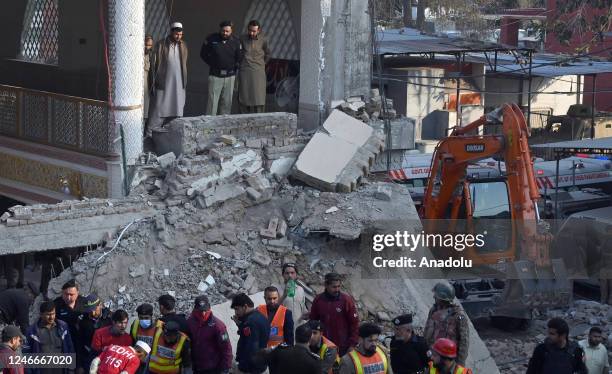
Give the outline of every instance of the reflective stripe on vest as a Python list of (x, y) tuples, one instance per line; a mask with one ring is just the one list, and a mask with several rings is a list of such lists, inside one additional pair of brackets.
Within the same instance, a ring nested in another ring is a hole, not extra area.
[(158, 327), (153, 342), (149, 365), (149, 371), (156, 374), (177, 374), (180, 372), (182, 360), (181, 355), (182, 349), (187, 338), (186, 334), (179, 332), (180, 336), (178, 342), (171, 346), (166, 343), (163, 334), (163, 328)]
[[(337, 346), (332, 342), (323, 336), (322, 337), (322, 342), (321, 347), (319, 351), (319, 355), (321, 360), (324, 360), (326, 353), (328, 349), (333, 348), (337, 350)], [(336, 350), (335, 364), (340, 365), (341, 361), (341, 359)], [(333, 372), (332, 368), (331, 367), (328, 373), (330, 374)]]
[(386, 355), (382, 349), (377, 346), (376, 349), (376, 353), (370, 357), (365, 356), (360, 353), (356, 350), (351, 351), (349, 354), (353, 362), (355, 369), (355, 374), (386, 374), (388, 371), (388, 364)]
[(163, 326), (163, 322), (159, 320), (157, 321), (155, 326), (148, 329), (143, 329), (140, 325), (140, 320), (136, 319), (132, 325), (131, 331), (131, 335), (135, 342), (139, 341), (143, 341), (147, 343), (150, 347), (153, 345), (153, 341), (157, 326), (158, 327)]
[[(466, 373), (466, 369), (463, 366), (456, 364), (455, 370), (453, 374), (462, 374)], [(432, 361), (430, 361), (429, 364), (429, 374), (436, 374), (438, 373), (437, 368), (434, 367)]]
[[(285, 306), (281, 305), (278, 308), (272, 321), (270, 324), (270, 333), (267, 345), (268, 348), (272, 348), (278, 346), (284, 342), (284, 327), (285, 317), (287, 309)], [(268, 314), (266, 305), (261, 305), (256, 309), (268, 319)]]

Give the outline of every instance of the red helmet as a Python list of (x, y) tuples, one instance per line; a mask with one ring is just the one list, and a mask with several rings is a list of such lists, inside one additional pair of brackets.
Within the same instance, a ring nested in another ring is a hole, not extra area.
[(457, 358), (457, 346), (455, 342), (449, 339), (445, 338), (440, 338), (432, 345), (432, 350), (441, 356), (451, 358)]

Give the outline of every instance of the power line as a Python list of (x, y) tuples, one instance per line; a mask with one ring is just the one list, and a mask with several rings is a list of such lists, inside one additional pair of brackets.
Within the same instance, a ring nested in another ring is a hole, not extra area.
[[(574, 91), (552, 91), (548, 92), (534, 91), (485, 91), (476, 89), (468, 88), (461, 88), (460, 91), (465, 91), (477, 93), (506, 95), (507, 94), (529, 94), (529, 93), (542, 95), (543, 94), (553, 94), (555, 95), (560, 94), (564, 94), (569, 95), (583, 93), (581, 94), (592, 95), (593, 91), (580, 91), (582, 92)], [(455, 87), (451, 87), (428, 84), (424, 84), (413, 82), (406, 80), (385, 78), (385, 81), (395, 81), (417, 86), (450, 90), (455, 90)], [(608, 93), (612, 92), (612, 89), (608, 90), (597, 90), (593, 93)]]

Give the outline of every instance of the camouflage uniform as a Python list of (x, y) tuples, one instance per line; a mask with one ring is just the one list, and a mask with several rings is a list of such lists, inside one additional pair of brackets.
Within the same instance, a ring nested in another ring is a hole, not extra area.
[(469, 345), (469, 329), (467, 317), (460, 306), (453, 304), (444, 307), (439, 307), (435, 305), (430, 309), (425, 327), (424, 334), (427, 344), (431, 347), (436, 340), (440, 338), (447, 338), (453, 340), (457, 345), (457, 355), (456, 362), (464, 366), (468, 355)]

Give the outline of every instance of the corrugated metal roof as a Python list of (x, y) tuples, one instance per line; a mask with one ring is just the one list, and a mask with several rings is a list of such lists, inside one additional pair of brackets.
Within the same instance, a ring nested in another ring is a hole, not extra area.
[(590, 139), (576, 140), (542, 144), (531, 145), (532, 148), (541, 148), (552, 149), (556, 152), (575, 153), (605, 154), (612, 154), (612, 137), (605, 137), (607, 138)]
[(495, 43), (478, 41), (470, 41), (458, 38), (448, 38), (423, 35), (417, 30), (408, 28), (403, 29), (381, 30), (377, 30), (378, 53), (382, 55), (416, 54), (423, 53), (450, 53), (482, 51), (489, 51), (515, 49), (514, 47), (510, 47)]

